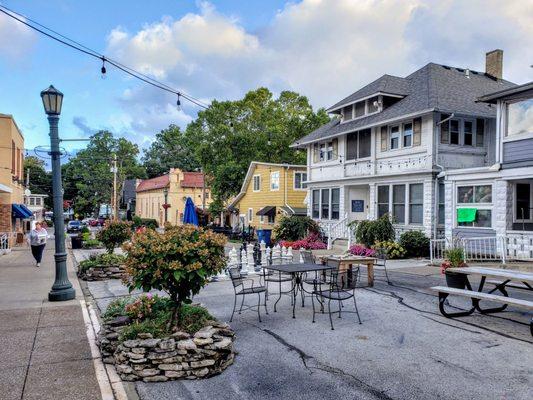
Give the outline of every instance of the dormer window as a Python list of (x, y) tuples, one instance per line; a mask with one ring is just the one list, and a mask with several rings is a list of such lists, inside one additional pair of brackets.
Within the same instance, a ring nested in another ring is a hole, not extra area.
[(376, 113), (382, 110), (381, 96), (373, 96), (373, 97), (359, 101), (349, 105), (342, 108), (342, 118), (343, 122), (345, 122), (372, 114)]

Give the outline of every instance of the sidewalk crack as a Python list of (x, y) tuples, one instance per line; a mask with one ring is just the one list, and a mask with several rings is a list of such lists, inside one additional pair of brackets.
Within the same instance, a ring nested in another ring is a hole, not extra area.
[(43, 309), (43, 306), (44, 300), (41, 304), (41, 305), (37, 322), (31, 350), (29, 360), (28, 358), (28, 363), (25, 374), (23, 386), (21, 394), (21, 400), (24, 398), (25, 390), (32, 359), (33, 354), (35, 347), (37, 334), (38, 332), (41, 318)]

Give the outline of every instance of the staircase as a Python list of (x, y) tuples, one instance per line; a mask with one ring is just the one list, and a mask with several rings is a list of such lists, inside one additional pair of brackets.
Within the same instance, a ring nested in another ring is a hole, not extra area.
[(348, 218), (346, 214), (345, 217), (339, 221), (331, 222), (329, 221), (319, 222), (319, 224), (325, 233), (328, 239), (327, 245), (329, 250), (330, 249), (334, 248), (338, 249), (347, 250), (350, 246), (353, 239), (351, 230), (348, 226)]

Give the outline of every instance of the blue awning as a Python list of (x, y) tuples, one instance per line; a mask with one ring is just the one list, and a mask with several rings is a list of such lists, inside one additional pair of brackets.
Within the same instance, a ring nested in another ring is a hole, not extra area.
[(30, 218), (33, 214), (32, 212), (23, 205), (21, 204), (12, 204), (12, 214), (14, 218), (23, 219)]

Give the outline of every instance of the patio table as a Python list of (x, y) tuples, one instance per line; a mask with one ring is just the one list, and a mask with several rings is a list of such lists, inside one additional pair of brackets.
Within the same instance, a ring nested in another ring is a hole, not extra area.
[(368, 287), (374, 287), (374, 265), (377, 259), (372, 257), (359, 256), (351, 255), (327, 255), (323, 256), (317, 256), (321, 263), (327, 263), (327, 260), (335, 260), (340, 262), (339, 268), (341, 272), (352, 269), (354, 264), (362, 264), (366, 265), (367, 269), (367, 279)]
[[(281, 277), (281, 273), (287, 273), (292, 275), (292, 286), (289, 292), (284, 293), (290, 293), (293, 298), (293, 318), (295, 318), (295, 309), (296, 299), (298, 292), (305, 292), (303, 287), (302, 274), (309, 272), (323, 271), (335, 269), (334, 267), (319, 264), (309, 263), (301, 263), (297, 264), (292, 264), (270, 265), (266, 269), (273, 271), (278, 271)], [(277, 312), (276, 307), (278, 302), (281, 300), (282, 292), (280, 292), (279, 296), (274, 305), (274, 312)]]

